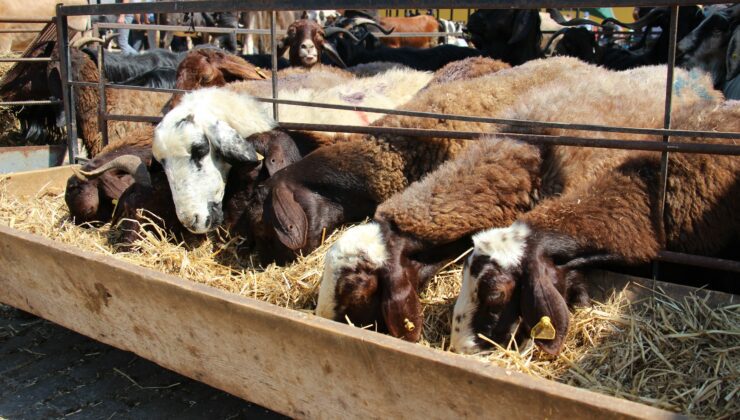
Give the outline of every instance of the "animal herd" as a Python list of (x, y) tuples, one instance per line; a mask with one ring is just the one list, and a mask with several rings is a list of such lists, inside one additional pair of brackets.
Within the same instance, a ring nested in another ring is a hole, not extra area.
[[(532, 339), (545, 353), (558, 354), (569, 326), (569, 307), (589, 304), (585, 271), (604, 266), (634, 266), (652, 261), (661, 249), (713, 256), (735, 244), (740, 230), (740, 158), (672, 152), (664, 214), (659, 213), (661, 158), (660, 152), (551, 145), (527, 135), (594, 137), (661, 142), (660, 136), (576, 130), (561, 126), (538, 128), (450, 119), (280, 105), (280, 121), (416, 130), (414, 137), (399, 129), (367, 135), (285, 130), (272, 117), (272, 105), (254, 98), (271, 95), (270, 73), (235, 55), (207, 46), (178, 56), (173, 86), (191, 92), (181, 95), (108, 89), (108, 113), (162, 116), (160, 124), (108, 122), (109, 145), (103, 145), (99, 129), (97, 87), (75, 86), (77, 122), (83, 143), (92, 157), (68, 182), (65, 199), (76, 224), (110, 223), (121, 235), (112, 236), (122, 249), (134, 249), (139, 230), (151, 228), (148, 213), (157, 215), (155, 222), (179, 235), (201, 235), (220, 227), (246, 239), (247, 252), (258, 254), (261, 264), (287, 264), (319, 247), (330, 232), (350, 224), (326, 254), (316, 310), (318, 316), (359, 325), (373, 324), (378, 330), (408, 341), (419, 341), (423, 330), (421, 295), (437, 271), (470, 249), (464, 261), (461, 290), (451, 318), (451, 350), (470, 354), (490, 347), (489, 339), (499, 343)], [(376, 45), (371, 28), (382, 26), (364, 16), (335, 17), (335, 26), (325, 27), (311, 20), (294, 21), (279, 47), (289, 53), (291, 67), (277, 72), (280, 99), (503, 119), (652, 128), (663, 128), (666, 66), (647, 61), (621, 71), (572, 57), (542, 57), (539, 16), (536, 11), (477, 11), (468, 22), (469, 38), (478, 49), (448, 45), (422, 49)], [(729, 54), (720, 84), (716, 72), (700, 64), (675, 71), (672, 128), (740, 133), (740, 102), (727, 99), (721, 89), (737, 75), (737, 60)], [(682, 40), (681, 61), (700, 60), (710, 43), (703, 38), (707, 21), (728, 18), (737, 27), (736, 6), (713, 12)], [(97, 82), (94, 57), (81, 40), (70, 52), (76, 79)], [(42, 75), (15, 75), (21, 85), (60, 77), (51, 63)], [(444, 136), (449, 130), (482, 133), (475, 141)], [(725, 140), (699, 136), (680, 139), (686, 143), (715, 144)], [(737, 36), (728, 36), (722, 54), (737, 48)]]

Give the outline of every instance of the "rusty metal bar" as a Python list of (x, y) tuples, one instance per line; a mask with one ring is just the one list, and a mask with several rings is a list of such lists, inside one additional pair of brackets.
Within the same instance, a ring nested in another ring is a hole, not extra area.
[[(278, 99), (278, 78), (277, 74), (278, 70), (278, 60), (276, 32), (276, 11), (271, 11), (270, 32), (271, 54), (271, 66), (272, 76), (271, 80), (272, 84), (272, 99)], [(275, 121), (279, 121), (279, 106), (277, 102), (273, 102), (273, 117)]]
[[(211, 0), (204, 1), (139, 3), (66, 6), (62, 8), (62, 13), (69, 16), (76, 15), (112, 15), (142, 13), (193, 12), (210, 12), (239, 10), (246, 11), (317, 10), (326, 7), (326, 0), (254, 0), (247, 2), (240, 0)], [(496, 9), (518, 8), (523, 9), (591, 7), (595, 4), (593, 0), (461, 0), (455, 2), (455, 8)], [(334, 0), (331, 5), (336, 9), (400, 9), (409, 4), (409, 0)], [(696, 4), (695, 0), (610, 0), (606, 2), (613, 7), (628, 6), (665, 6), (676, 5), (683, 6)], [(449, 8), (449, 0), (425, 0), (414, 6), (428, 8)], [(702, 4), (717, 4), (727, 2), (723, 0), (708, 0)]]
[(105, 84), (104, 59), (105, 49), (102, 43), (98, 43), (97, 49), (98, 49), (97, 63), (98, 69), (98, 93), (99, 97), (98, 110), (98, 122), (102, 137), (102, 145), (104, 146), (108, 145), (109, 138), (107, 121), (106, 117), (107, 111), (107, 101)]
[(0, 106), (29, 106), (50, 105), (54, 105), (63, 102), (59, 100), (30, 100), (28, 101), (16, 101), (0, 102)]
[(57, 18), (57, 42), (60, 60), (60, 71), (64, 111), (65, 115), (68, 141), (67, 141), (69, 160), (70, 164), (74, 164), (78, 149), (74, 90), (72, 84), (70, 84), (71, 67), (69, 47), (67, 17), (61, 13), (62, 3), (56, 5)]
[(696, 266), (704, 268), (735, 272), (740, 273), (740, 261), (736, 261), (681, 253), (663, 250), (658, 252), (656, 260), (663, 262), (668, 262), (687, 265)]
[[(131, 24), (109, 23), (98, 23), (93, 26), (100, 29), (121, 29), (144, 30), (179, 31), (190, 33), (200, 32), (207, 33), (229, 34), (233, 33), (240, 34), (247, 34), (270, 35), (270, 29), (245, 29), (235, 28), (207, 27), (199, 26), (193, 27), (185, 25), (170, 25), (148, 24)], [(278, 34), (285, 34), (286, 30), (280, 30)]]
[[(671, 125), (671, 118), (672, 98), (676, 51), (677, 45), (678, 6), (672, 6), (671, 11), (669, 29), (669, 52), (667, 66), (664, 120), (664, 129), (670, 129)], [(659, 201), (658, 200), (659, 210), (659, 222), (664, 223), (665, 206), (667, 191), (668, 168), (670, 156), (667, 150), (662, 153), (661, 159)], [(653, 263), (653, 279), (657, 281), (660, 273), (658, 260)], [(670, 136), (666, 134), (663, 138), (663, 144), (670, 144)]]
[(39, 18), (35, 19), (25, 18), (0, 18), (0, 23), (38, 23), (43, 24), (53, 22), (55, 19), (55, 17), (50, 17), (48, 18)]
[(47, 63), (56, 60), (53, 60), (49, 57), (41, 57), (23, 58), (20, 57), (16, 58), (0, 58), (0, 63), (5, 62), (27, 62), (31, 63), (36, 62), (43, 62)]

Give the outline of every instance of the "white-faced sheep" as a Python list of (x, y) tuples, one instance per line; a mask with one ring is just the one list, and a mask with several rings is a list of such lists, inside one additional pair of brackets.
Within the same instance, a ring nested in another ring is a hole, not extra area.
[[(187, 228), (196, 233), (204, 232), (221, 223), (220, 206), (230, 166), (235, 162), (244, 162), (256, 159), (254, 151), (243, 139), (255, 134), (271, 130), (277, 125), (269, 115), (271, 105), (259, 103), (248, 94), (249, 83), (235, 83), (222, 88), (201, 89), (184, 96), (181, 103), (166, 115), (156, 130), (153, 151), (167, 173), (180, 220)], [(321, 91), (303, 89), (296, 91), (280, 91), (280, 98), (349, 105), (394, 108), (410, 98), (430, 80), (431, 74), (423, 72), (394, 70), (377, 76), (358, 80)], [(281, 121), (334, 124), (339, 123), (365, 125), (377, 118), (375, 114), (353, 111), (342, 111), (280, 105)]]
[[(543, 187), (547, 185), (551, 196), (509, 227), (499, 226), (473, 236), (474, 250), (464, 265), (462, 291), (455, 306), (451, 342), (456, 351), (471, 353), (489, 346), (478, 334), (504, 344), (510, 339), (521, 317), (518, 338), (528, 338), (533, 328), (547, 315), (555, 333), (548, 338), (536, 336), (535, 343), (548, 353), (559, 353), (568, 327), (568, 304), (585, 304), (583, 290), (579, 285), (580, 269), (604, 264), (632, 264), (648, 262), (662, 248), (678, 251), (705, 254), (715, 254), (736, 237), (740, 223), (740, 197), (737, 180), (740, 173), (740, 161), (735, 157), (686, 154), (671, 154), (665, 217), (659, 218), (660, 154), (655, 152), (587, 150), (557, 147), (550, 150), (543, 172)], [(721, 94), (712, 90), (710, 78), (702, 76), (692, 89), (679, 95), (673, 116), (673, 128), (740, 132), (740, 108), (739, 104), (720, 106)], [(656, 99), (651, 107), (632, 106), (650, 96), (661, 97), (657, 94), (641, 96), (625, 106), (620, 106), (621, 113), (595, 113), (591, 122), (611, 124), (620, 119), (635, 125), (661, 127), (661, 113), (650, 109), (662, 109), (662, 101)], [(512, 116), (519, 118), (542, 117), (550, 105), (546, 95), (534, 100), (530, 108), (513, 110)], [(718, 141), (710, 139), (689, 139), (690, 142), (709, 143)], [(686, 104), (685, 98), (694, 96), (702, 100)], [(691, 79), (691, 75), (680, 72), (677, 77)], [(646, 68), (630, 72), (636, 75), (650, 69)], [(576, 95), (584, 92), (585, 88), (572, 91)]]
[[(421, 332), (421, 315), (418, 291), (437, 270), (469, 246), (471, 235), (484, 227), (506, 227), (509, 220), (531, 209), (540, 197), (562, 193), (616, 165), (633, 152), (602, 149), (578, 149), (560, 146), (536, 148), (505, 142), (486, 142), (474, 146), (459, 158), (450, 162), (379, 206), (372, 223), (349, 229), (328, 252), (316, 314), (337, 320), (349, 316), (352, 321), (363, 324), (375, 323), (395, 336), (411, 340), (419, 339)], [(588, 123), (596, 122), (620, 125), (626, 118), (648, 128), (662, 125), (664, 68), (657, 67), (617, 73), (590, 66), (590, 71), (576, 79), (558, 80), (540, 88), (536, 96), (524, 97), (501, 115), (511, 118)], [(722, 96), (712, 90), (710, 81), (705, 77), (696, 80), (696, 89), (684, 92), (676, 98), (676, 108), (686, 107), (698, 102), (705, 106), (718, 102)], [(617, 107), (632, 110), (618, 114), (603, 111)], [(694, 80), (685, 71), (676, 74), (680, 80)], [(632, 92), (645, 92), (649, 86), (652, 90), (637, 97)], [(575, 132), (568, 135), (584, 136), (583, 132)], [(610, 134), (615, 139), (625, 134)], [(584, 96), (585, 91), (596, 93)]]

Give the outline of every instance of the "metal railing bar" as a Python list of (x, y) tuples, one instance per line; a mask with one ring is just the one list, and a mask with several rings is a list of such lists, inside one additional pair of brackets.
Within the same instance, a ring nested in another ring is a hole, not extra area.
[[(270, 22), (270, 34), (271, 68), (271, 83), (272, 99), (274, 100), (278, 99), (278, 75), (277, 77), (278, 69), (277, 38), (276, 29), (277, 31), (276, 12), (272, 11), (270, 14), (271, 17)], [(273, 116), (274, 120), (279, 122), (279, 104), (273, 101)]]
[[(683, 137), (713, 138), (720, 139), (740, 139), (740, 133), (728, 132), (698, 131), (670, 129), (659, 129), (624, 127), (605, 126), (599, 125), (532, 121), (472, 116), (391, 109), (333, 104), (318, 103), (281, 99), (254, 97), (257, 101), (278, 104), (363, 112), (424, 118), (442, 119), (515, 126), (520, 127), (568, 129), (582, 131), (612, 132), (629, 134)], [(160, 88), (154, 89), (133, 86), (110, 84), (106, 84), (106, 88), (140, 90), (162, 93), (188, 93), (190, 90)], [(98, 87), (97, 83), (76, 81), (70, 83), (77, 86)]]
[[(246, 11), (317, 10), (326, 7), (326, 0), (254, 0), (247, 2), (240, 0), (211, 0), (207, 1), (167, 2), (112, 4), (70, 5), (62, 7), (61, 12), (65, 16), (82, 15), (111, 15), (144, 13), (191, 12)], [(595, 4), (593, 0), (460, 0), (455, 2), (455, 7), (463, 9), (468, 8), (480, 9), (509, 8), (534, 9), (539, 8), (568, 8), (591, 7)], [(331, 5), (336, 9), (400, 9), (409, 4), (408, 0), (334, 0)], [(683, 6), (696, 4), (696, 0), (607, 0), (607, 5), (612, 7), (629, 6), (665, 6), (676, 5)], [(449, 8), (449, 0), (426, 0), (414, 5), (420, 8)], [(707, 0), (701, 4), (717, 4), (727, 2), (723, 0)]]
[(711, 269), (715, 269), (734, 272), (740, 272), (740, 261), (736, 261), (696, 255), (675, 252), (663, 250), (658, 252), (656, 259), (657, 261), (675, 263), (688, 265)]
[(73, 164), (76, 160), (78, 147), (77, 138), (76, 115), (74, 92), (73, 86), (68, 82), (71, 78), (71, 66), (69, 50), (69, 35), (67, 22), (67, 18), (61, 13), (62, 5), (60, 2), (56, 7), (57, 43), (60, 54), (60, 73), (62, 84), (62, 98), (66, 122), (67, 134), (67, 142), (69, 162)]
[(49, 57), (38, 57), (24, 58), (18, 57), (16, 58), (0, 58), (0, 63), (5, 62), (47, 62), (56, 61)]
[[(271, 33), (269, 29), (251, 29), (233, 28), (211, 27), (180, 25), (137, 24), (102, 23), (98, 23), (93, 26), (99, 29), (121, 29), (144, 30), (179, 31), (190, 33), (200, 32), (205, 33), (227, 33), (268, 35)], [(426, 37), (463, 36), (463, 32), (455, 32), (451, 33), (443, 32), (395, 32), (389, 35), (379, 33), (372, 33), (376, 38), (392, 37)], [(286, 34), (287, 30), (276, 30), (277, 35), (282, 35)]]
[[(483, 136), (504, 137), (511, 138), (534, 144), (541, 144), (588, 147), (631, 150), (652, 151), (662, 152), (667, 151), (683, 153), (729, 155), (740, 156), (740, 145), (731, 145), (675, 142), (665, 143), (657, 141), (635, 140), (615, 140), (611, 139), (515, 133), (419, 129), (388, 127), (364, 126), (332, 125), (300, 123), (279, 123), (280, 128), (295, 130), (363, 134), (376, 135), (380, 134), (403, 135), (411, 137), (446, 138), (465, 140), (476, 140)], [(113, 114), (106, 114), (105, 119), (115, 121), (122, 121), (156, 123), (162, 120), (163, 116), (144, 116)]]
[(55, 105), (63, 102), (59, 100), (29, 100), (27, 101), (14, 101), (0, 102), (0, 106), (27, 106), (48, 105)]
[(39, 23), (41, 24), (53, 22), (55, 19), (55, 17), (50, 17), (48, 18), (39, 18), (35, 19), (27, 18), (0, 18), (0, 23)]

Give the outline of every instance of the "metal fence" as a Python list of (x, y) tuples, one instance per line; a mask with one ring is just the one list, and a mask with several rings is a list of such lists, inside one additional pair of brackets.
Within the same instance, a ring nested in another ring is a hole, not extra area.
[[(308, 106), (430, 118), (440, 118), (537, 128), (556, 127), (576, 130), (655, 135), (662, 136), (663, 142), (622, 140), (562, 136), (498, 133), (492, 135), (517, 138), (535, 144), (541, 144), (656, 151), (662, 152), (661, 167), (660, 219), (663, 219), (670, 152), (740, 155), (740, 144), (701, 144), (677, 141), (671, 141), (671, 137), (707, 137), (740, 140), (740, 133), (725, 133), (671, 129), (671, 109), (676, 47), (678, 6), (695, 5), (694, 1), (603, 0), (604, 6), (669, 6), (671, 12), (669, 32), (669, 52), (666, 79), (665, 105), (663, 129), (650, 129), (579, 124), (510, 120), (505, 119), (324, 104), (278, 99), (276, 39), (278, 33), (275, 12), (281, 10), (306, 10), (321, 9), (327, 6), (326, 0), (256, 0), (247, 2), (235, 0), (212, 0), (207, 1), (115, 4), (80, 6), (57, 6), (58, 43), (60, 51), (63, 87), (63, 101), (66, 118), (70, 161), (75, 161), (77, 146), (77, 132), (73, 86), (90, 86), (99, 88), (100, 98), (99, 118), (101, 130), (107, 135), (107, 121), (159, 122), (160, 116), (136, 116), (108, 114), (105, 107), (105, 88), (129, 89), (176, 93), (186, 92), (178, 89), (154, 89), (105, 83), (102, 70), (103, 51), (101, 45), (99, 57), (100, 81), (96, 83), (71, 80), (67, 17), (79, 15), (234, 11), (272, 11), (271, 28), (254, 30), (204, 27), (195, 29), (202, 32), (219, 33), (245, 33), (270, 34), (272, 55), (272, 98), (257, 98), (273, 105), (274, 118), (279, 122), (278, 104)], [(473, 140), (490, 133), (356, 126), (283, 123), (281, 127), (288, 129), (353, 133), (398, 134), (413, 137), (431, 136)], [(530, 8), (552, 7), (563, 8), (575, 8), (593, 6), (593, 1), (577, 0), (464, 0), (455, 3), (457, 9)], [(666, 251), (661, 251), (656, 260), (740, 272), (740, 262)], [(401, 9), (410, 5), (408, 0), (337, 0), (332, 2), (331, 7), (343, 9)], [(414, 8), (432, 9), (449, 8), (449, 0), (423, 0), (413, 4)], [(100, 24), (101, 28), (171, 29), (168, 25), (147, 25)], [(704, 4), (723, 3), (717, 0), (711, 0)], [(176, 30), (191, 28), (178, 26)]]
[[(51, 105), (60, 103), (60, 101), (49, 98), (49, 100), (12, 101), (0, 102), (0, 106), (28, 106)], [(39, 63), (39, 65), (53, 61), (51, 58), (45, 57), (26, 58), (20, 57), (4, 57), (0, 59), (0, 63), (10, 62), (19, 63), (23, 62), (34, 63)], [(0, 18), (0, 24), (5, 23), (30, 23), (47, 24), (53, 22), (55, 18), (35, 19)], [(39, 29), (0, 29), (0, 33), (40, 33), (44, 28)]]

